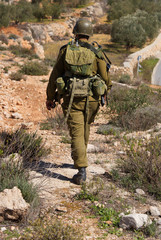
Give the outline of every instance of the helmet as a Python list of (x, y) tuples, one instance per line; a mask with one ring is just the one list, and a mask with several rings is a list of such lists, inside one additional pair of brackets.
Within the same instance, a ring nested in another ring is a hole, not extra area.
[(78, 34), (82, 35), (91, 36), (93, 35), (93, 29), (92, 25), (90, 21), (84, 18), (80, 18), (76, 23), (73, 30), (73, 34), (76, 34), (74, 35)]

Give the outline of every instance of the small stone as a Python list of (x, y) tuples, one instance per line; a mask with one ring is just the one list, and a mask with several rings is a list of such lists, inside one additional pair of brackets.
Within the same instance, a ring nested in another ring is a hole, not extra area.
[(11, 226), (11, 231), (14, 231), (16, 229), (15, 226)]
[(8, 112), (4, 111), (3, 113), (6, 118), (10, 118), (11, 116)]
[(161, 225), (161, 218), (160, 218), (156, 220), (156, 223), (159, 225)]
[(140, 195), (145, 195), (145, 192), (141, 189), (137, 188), (139, 189), (136, 189), (136, 193)]
[(0, 216), (0, 223), (4, 221), (4, 220), (3, 216)]
[(16, 112), (17, 113), (12, 113), (11, 116), (12, 118), (17, 119), (22, 119), (22, 115)]
[(94, 153), (99, 152), (99, 148), (91, 144), (88, 144), (87, 148), (87, 152), (90, 153)]
[(150, 212), (150, 214), (153, 216), (160, 216), (161, 214), (159, 210), (156, 206), (150, 206), (150, 210), (149, 208)]
[(54, 210), (61, 212), (65, 212), (66, 213), (67, 212), (67, 208), (63, 206), (59, 206)]
[(1, 231), (3, 232), (7, 230), (7, 228), (5, 227), (1, 227)]

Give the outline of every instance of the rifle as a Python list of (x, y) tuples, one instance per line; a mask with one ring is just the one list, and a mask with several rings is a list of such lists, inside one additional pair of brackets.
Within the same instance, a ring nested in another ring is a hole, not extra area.
[[(109, 58), (108, 58), (106, 54), (103, 50), (101, 45), (100, 45), (95, 41), (91, 44), (96, 43), (98, 47), (98, 48), (102, 49), (102, 51), (105, 57), (106, 63), (106, 68), (107, 72), (108, 72), (110, 68), (112, 63), (111, 62)], [(102, 94), (101, 99), (101, 106), (104, 106), (105, 104), (104, 94), (103, 96)], [(106, 103), (107, 101), (107, 94), (106, 96)]]

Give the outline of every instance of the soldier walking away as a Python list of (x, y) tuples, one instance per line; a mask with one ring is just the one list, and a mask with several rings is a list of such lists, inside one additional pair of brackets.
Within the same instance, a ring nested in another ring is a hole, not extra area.
[(97, 46), (88, 43), (89, 37), (93, 35), (93, 28), (91, 22), (85, 18), (80, 18), (75, 25), (73, 31), (75, 38), (66, 45), (61, 47), (59, 53), (56, 63), (51, 73), (47, 89), (47, 97), (46, 106), (48, 110), (55, 106), (56, 96), (58, 92), (59, 98), (63, 99), (62, 107), (65, 118), (67, 122), (71, 138), (71, 155), (74, 162), (74, 166), (79, 172), (73, 176), (73, 182), (79, 185), (86, 180), (86, 169), (88, 165), (87, 156), (87, 146), (89, 138), (90, 128), (90, 124), (92, 123), (99, 109), (102, 97), (110, 90), (112, 86), (108, 75), (109, 63), (106, 65), (107, 56), (103, 52), (101, 47), (97, 44)]

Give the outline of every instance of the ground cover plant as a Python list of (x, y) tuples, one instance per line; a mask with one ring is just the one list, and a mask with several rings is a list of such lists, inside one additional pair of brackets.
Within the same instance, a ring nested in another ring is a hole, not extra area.
[(161, 200), (161, 184), (160, 186), (161, 180), (161, 140), (157, 137), (153, 137), (148, 140), (143, 140), (129, 139), (125, 138), (125, 146), (127, 156), (122, 157), (118, 160), (116, 168), (112, 170), (113, 179), (121, 183), (125, 187), (131, 190), (141, 187), (150, 194), (154, 195), (157, 199)]
[(32, 49), (30, 49), (24, 48), (19, 46), (15, 46), (11, 45), (9, 48), (10, 51), (15, 55), (20, 57), (25, 58), (27, 57), (31, 59), (32, 58), (38, 58), (38, 57), (35, 53), (34, 54)]
[(27, 75), (39, 76), (43, 75), (47, 75), (49, 71), (48, 66), (47, 66), (43, 63), (36, 61), (29, 61), (25, 63), (21, 68), (20, 72)]
[(39, 160), (42, 156), (46, 155), (51, 151), (45, 147), (41, 137), (37, 136), (36, 133), (30, 134), (22, 130), (18, 130), (14, 132), (1, 132), (0, 137), (0, 166), (1, 164), (0, 173), (0, 191), (2, 191), (6, 188), (12, 188), (16, 186), (20, 189), (25, 200), (30, 203), (38, 204), (38, 190), (29, 180), (30, 178), (29, 173), (29, 169), (32, 165), (31, 163)]
[(31, 204), (31, 203), (35, 206), (39, 204), (38, 189), (28, 180), (30, 179), (29, 170), (27, 167), (31, 166), (31, 162), (38, 160), (43, 156), (49, 153), (49, 149), (45, 148), (44, 144), (42, 143), (42, 139), (35, 134), (31, 134), (27, 133), (23, 130), (19, 130), (10, 133), (8, 132), (1, 132), (0, 135), (0, 192), (7, 188), (12, 189), (15, 185), (20, 189), (25, 200)]
[(39, 218), (29, 226), (28, 227), (24, 233), (23, 235), (22, 233), (21, 239), (26, 240), (51, 240), (55, 239), (60, 240), (83, 240), (83, 237), (81, 233), (78, 229), (63, 222), (57, 219), (50, 219), (50, 221), (45, 219), (45, 217), (41, 218)]
[(111, 120), (110, 122), (115, 125), (121, 127), (125, 130), (146, 130), (150, 128), (156, 124), (157, 122), (161, 122), (160, 99), (160, 95), (159, 91), (154, 91), (148, 87), (144, 85), (142, 85), (136, 88), (129, 88), (113, 87), (113, 88), (109, 96), (109, 103), (108, 108), (109, 112), (111, 115)]

